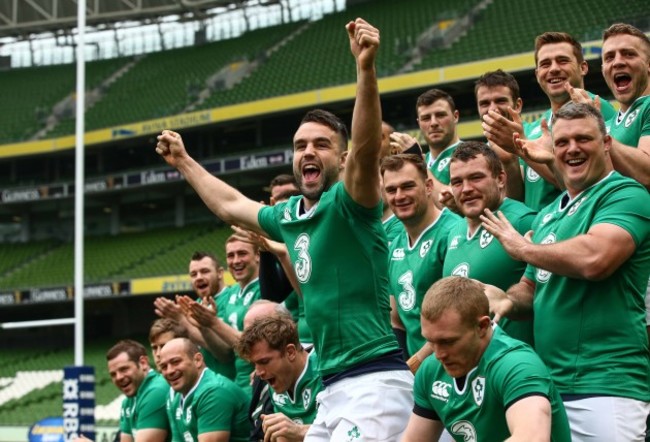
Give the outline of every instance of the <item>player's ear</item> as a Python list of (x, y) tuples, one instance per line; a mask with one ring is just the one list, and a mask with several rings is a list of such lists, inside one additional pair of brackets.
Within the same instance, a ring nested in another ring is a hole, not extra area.
[(491, 322), (492, 322), (489, 316), (483, 316), (478, 319), (478, 332), (480, 337), (483, 337), (491, 327)]

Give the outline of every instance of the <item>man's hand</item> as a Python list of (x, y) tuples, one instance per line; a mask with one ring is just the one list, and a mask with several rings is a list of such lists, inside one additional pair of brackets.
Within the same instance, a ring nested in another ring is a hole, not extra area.
[(495, 237), (496, 237), (509, 255), (513, 258), (520, 261), (525, 261), (524, 250), (527, 245), (531, 244), (532, 231), (530, 231), (523, 237), (510, 223), (503, 213), (499, 211), (497, 214), (486, 208), (483, 215), (479, 216), (483, 227)]
[(518, 149), (518, 155), (533, 162), (548, 165), (551, 167), (554, 159), (551, 134), (546, 119), (542, 119), (541, 124), (542, 135), (539, 139), (531, 140), (524, 139), (517, 133), (513, 134), (513, 140)]
[(205, 298), (206, 303), (199, 303), (186, 296), (178, 297), (177, 302), (182, 308), (185, 315), (192, 324), (199, 327), (204, 327), (211, 328), (217, 319), (216, 305), (211, 295)]
[(440, 189), (438, 196), (438, 202), (441, 207), (446, 207), (455, 213), (460, 214), (460, 210), (457, 206), (450, 186), (445, 186)]
[(360, 17), (355, 20), (350, 22), (346, 26), (349, 38), (351, 51), (357, 61), (358, 68), (362, 70), (369, 70), (374, 69), (374, 64), (378, 47), (380, 42), (379, 31)]
[(494, 314), (493, 322), (498, 323), (502, 317), (506, 317), (511, 311), (513, 307), (513, 302), (508, 297), (506, 293), (501, 289), (493, 285), (481, 283), (479, 280), (478, 282), (483, 286), (484, 292), (489, 302), (490, 312)]
[(175, 321), (179, 323), (183, 314), (181, 307), (173, 301), (163, 297), (159, 297), (154, 300), (154, 306), (156, 315), (163, 318), (167, 318)]
[(524, 133), (522, 120), (520, 114), (510, 107), (507, 108), (510, 118), (505, 117), (495, 110), (491, 110), (483, 116), (482, 126), (484, 135), (491, 144), (495, 144), (505, 151), (513, 155), (517, 155), (517, 147), (513, 139), (513, 134), (518, 134), (521, 138)]
[(390, 154), (393, 155), (400, 154), (416, 144), (420, 147), (417, 139), (406, 133), (392, 132), (390, 135)]
[(188, 157), (182, 138), (179, 134), (170, 130), (163, 130), (161, 134), (157, 138), (156, 152), (163, 157), (170, 166), (177, 168), (180, 159)]
[(275, 413), (268, 415), (262, 415), (261, 417), (263, 421), (262, 426), (264, 433), (264, 442), (287, 441), (294, 442), (303, 441), (306, 433), (309, 427), (308, 425), (301, 425), (294, 422), (285, 415), (281, 413)]
[(565, 82), (564, 86), (566, 90), (569, 94), (571, 100), (575, 103), (581, 103), (589, 105), (601, 111), (601, 104), (600, 97), (596, 96), (593, 100), (585, 90), (580, 88), (576, 88), (572, 86), (567, 82)]

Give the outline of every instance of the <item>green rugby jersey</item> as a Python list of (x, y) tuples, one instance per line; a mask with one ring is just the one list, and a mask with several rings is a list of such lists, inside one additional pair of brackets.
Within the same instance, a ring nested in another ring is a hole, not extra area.
[(545, 269), (528, 266), (525, 276), (536, 283), (533, 308), (535, 316), (534, 325), (536, 351), (551, 371), (555, 383), (562, 394), (588, 394), (626, 397), (650, 402), (650, 355), (645, 324), (645, 305), (644, 300), (650, 268), (650, 197), (646, 189), (635, 181), (613, 172), (569, 201), (566, 193), (539, 213), (533, 225), (533, 242), (540, 244), (558, 243), (588, 232), (591, 227), (600, 224), (611, 224), (625, 229), (636, 243), (636, 251), (611, 276), (599, 281), (592, 281), (553, 274)]
[(297, 380), (291, 395), (287, 392), (281, 393), (277, 393), (270, 387), (271, 400), (273, 404), (275, 412), (282, 413), (295, 422), (299, 424), (312, 424), (316, 416), (318, 405), (316, 398), (317, 394), (323, 389), (321, 378), (318, 372), (318, 359), (316, 353), (312, 350), (308, 357), (303, 371)]
[(547, 368), (531, 348), (511, 338), (496, 325), (490, 342), (476, 367), (467, 374), (461, 388), (456, 379), (447, 374), (440, 362), (432, 355), (424, 361), (415, 376), (414, 391), (415, 413), (422, 417), (440, 420), (454, 439), (459, 442), (475, 441), (488, 442), (502, 441), (510, 436), (505, 414), (508, 407), (519, 400), (531, 395), (545, 396), (551, 404), (551, 442), (571, 442), (571, 436), (564, 406)]
[(318, 203), (305, 214), (300, 215), (301, 197), (297, 196), (274, 206), (261, 208), (257, 218), (261, 226), (273, 239), (286, 243), (303, 295), (306, 319), (313, 337), (322, 376), (332, 375), (400, 350), (392, 330), (389, 316), (387, 240), (381, 221), (382, 203), (371, 209), (359, 205), (348, 194), (342, 182), (338, 182), (322, 195)]
[[(467, 220), (463, 217), (455, 225), (448, 236), (449, 242), (444, 263), (443, 276), (462, 276), (478, 280), (484, 283), (496, 286), (505, 291), (520, 280), (526, 268), (526, 262), (514, 260), (503, 248), (501, 244), (497, 239), (481, 226), (470, 236)], [(523, 235), (530, 229), (536, 213), (521, 202), (509, 198), (505, 198), (497, 211), (501, 211), (517, 231)], [(533, 346), (533, 321), (514, 321), (503, 317), (499, 323), (502, 329), (511, 336)]]
[(410, 355), (415, 354), (426, 342), (421, 334), (420, 315), (420, 308), (426, 291), (438, 280), (442, 277), (443, 265), (447, 249), (448, 233), (460, 218), (445, 208), (436, 220), (422, 232), (420, 236), (410, 246), (408, 234), (405, 229), (392, 243), (389, 252), (389, 274), (390, 292), (395, 298), (400, 318), (405, 327), (407, 336), (407, 348)]
[(234, 383), (222, 375), (217, 374), (206, 368), (202, 373), (197, 383), (184, 398), (178, 392), (170, 402), (170, 408), (174, 418), (174, 422), (184, 442), (198, 442), (198, 436), (204, 433), (220, 431), (226, 431), (230, 432), (229, 440), (235, 442), (248, 442), (249, 432), (248, 410), (250, 398)]
[[(152, 368), (147, 374), (138, 389), (135, 396), (125, 398), (122, 402), (120, 416), (120, 431), (124, 434), (131, 435), (134, 439), (138, 430), (145, 429), (161, 429), (169, 431), (170, 427), (165, 409), (165, 405), (168, 394), (170, 388), (165, 379)], [(171, 440), (171, 434), (169, 434), (167, 440)]]

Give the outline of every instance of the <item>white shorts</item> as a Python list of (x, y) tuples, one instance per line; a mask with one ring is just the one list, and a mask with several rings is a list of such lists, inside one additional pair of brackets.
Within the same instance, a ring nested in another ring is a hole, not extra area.
[(364, 442), (368, 441), (381, 442), (398, 441), (406, 428), (413, 408), (413, 376), (409, 370), (397, 370), (393, 371), (376, 372), (343, 379), (332, 384), (318, 394), (317, 399), (319, 406), (317, 415), (305, 438), (305, 442)]
[(646, 430), (646, 422), (650, 409), (650, 403), (628, 398), (608, 396), (599, 396), (579, 400), (565, 401), (564, 404), (569, 422), (573, 441), (588, 442), (645, 442)]

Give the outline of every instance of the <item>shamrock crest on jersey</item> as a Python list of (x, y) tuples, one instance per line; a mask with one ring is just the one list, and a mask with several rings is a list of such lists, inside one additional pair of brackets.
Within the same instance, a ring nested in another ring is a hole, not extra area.
[(471, 382), (471, 387), (473, 396), (475, 403), (480, 407), (483, 402), (485, 390), (485, 379), (483, 376), (479, 376)]
[(572, 205), (567, 214), (567, 216), (571, 216), (572, 215), (577, 211), (581, 204), (585, 201), (586, 197), (584, 195), (583, 197)]
[(249, 305), (251, 301), (255, 295), (255, 292), (249, 291), (251, 292), (247, 292), (244, 296), (244, 305)]
[(480, 235), (479, 242), (480, 247), (484, 249), (485, 248), (490, 244), (493, 239), (494, 238), (492, 234), (485, 230), (482, 230)]
[(433, 241), (431, 240), (427, 240), (423, 242), (420, 247), (419, 254), (421, 258), (424, 258), (427, 253), (430, 249), (432, 245)]
[(437, 166), (437, 171), (440, 172), (441, 172), (446, 168), (450, 161), (450, 158), (443, 158), (445, 159), (441, 159)]

